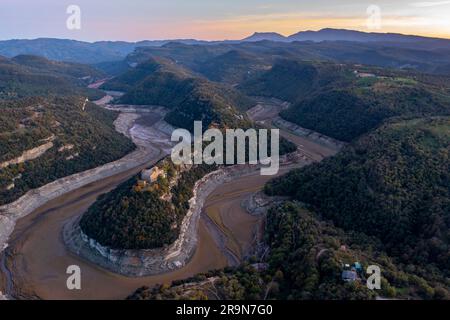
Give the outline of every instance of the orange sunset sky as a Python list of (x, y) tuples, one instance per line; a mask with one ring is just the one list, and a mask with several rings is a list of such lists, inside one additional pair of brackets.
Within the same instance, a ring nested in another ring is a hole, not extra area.
[[(87, 41), (108, 40), (121, 40), (134, 41), (148, 39), (168, 39), (191, 38), (210, 40), (240, 39), (256, 32), (278, 32), (284, 35), (288, 35), (304, 30), (317, 30), (323, 28), (340, 28), (379, 32), (393, 32), (450, 38), (450, 1), (417, 1), (413, 0), (385, 1), (364, 1), (328, 0), (302, 1), (280, 0), (276, 1), (254, 0), (167, 0), (163, 1), (147, 0), (70, 0), (2, 0), (0, 14), (0, 39), (49, 37), (78, 39)], [(81, 30), (67, 30), (65, 22), (68, 18), (67, 7), (73, 3), (81, 8)], [(372, 5), (376, 5), (380, 13), (380, 29), (369, 29), (366, 22), (369, 17), (367, 9)]]

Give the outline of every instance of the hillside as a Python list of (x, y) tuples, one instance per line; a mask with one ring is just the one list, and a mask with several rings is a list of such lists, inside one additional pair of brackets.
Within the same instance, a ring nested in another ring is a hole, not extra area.
[(126, 55), (134, 50), (135, 44), (123, 42), (105, 42), (91, 43), (79, 41), (63, 39), (39, 38), (40, 39), (26, 40), (25, 39), (0, 41), (0, 55), (12, 57), (19, 55), (34, 55), (44, 57), (52, 60), (72, 62), (83, 63), (87, 64), (108, 61), (114, 61), (123, 59)]
[(254, 76), (254, 74), (270, 68), (271, 64), (258, 56), (258, 55), (239, 50), (231, 50), (220, 55), (212, 57), (198, 65), (194, 70), (203, 75), (210, 80), (218, 82), (224, 82), (232, 85), (236, 85)]
[(65, 39), (47, 38), (40, 38), (36, 39), (17, 39), (0, 41), (0, 55), (8, 57), (13, 57), (19, 55), (34, 55), (44, 57), (51, 60), (81, 63), (86, 64), (95, 64), (105, 62), (118, 61), (122, 60), (129, 54), (139, 47), (146, 47), (161, 46), (172, 41), (176, 41), (188, 44), (200, 44), (206, 42), (189, 39), (169, 40), (149, 40), (136, 42), (116, 41), (108, 41), (88, 42)]
[(136, 65), (136, 67), (132, 68), (103, 84), (102, 89), (128, 92), (129, 91), (142, 82), (148, 77), (156, 73), (158, 74), (163, 73), (171, 73), (176, 75), (183, 79), (189, 77), (192, 73), (192, 72), (178, 65), (172, 60), (159, 57), (152, 57), (147, 60)]
[[(439, 283), (440, 278), (432, 279), (416, 275), (414, 271), (400, 268), (382, 249), (382, 244), (375, 239), (356, 233), (347, 233), (320, 218), (297, 203), (287, 202), (268, 211), (267, 218), (267, 227), (265, 231), (265, 243), (270, 249), (268, 255), (261, 261), (255, 256), (238, 268), (230, 268), (199, 274), (194, 277), (150, 288), (142, 287), (127, 298), (129, 299), (148, 300), (184, 300), (188, 299), (201, 300), (205, 299), (214, 300), (261, 300), (265, 299), (290, 300), (351, 300), (374, 299), (378, 296), (401, 299), (417, 298), (449, 299), (450, 291)], [(368, 290), (365, 283), (367, 276), (365, 271), (369, 265), (378, 265), (382, 269), (381, 291)], [(342, 281), (342, 274), (346, 264), (351, 265), (358, 261), (362, 268), (358, 274), (359, 280), (352, 282)]]
[(88, 236), (96, 240), (102, 245), (117, 249), (144, 249), (159, 248), (169, 244), (176, 240), (180, 231), (181, 223), (189, 208), (189, 200), (193, 195), (193, 187), (196, 181), (200, 179), (209, 172), (214, 170), (214, 166), (203, 165), (194, 167), (189, 169), (175, 166), (170, 159), (165, 159), (156, 165), (165, 173), (152, 183), (147, 183), (138, 176), (133, 177), (120, 185), (114, 190), (99, 198), (86, 212), (80, 222), (81, 229)]
[(32, 69), (43, 73), (56, 74), (62, 76), (67, 76), (75, 78), (86, 81), (92, 80), (90, 81), (101, 79), (106, 77), (106, 74), (99, 70), (89, 65), (76, 63), (55, 61), (49, 60), (43, 57), (30, 55), (19, 55), (12, 58), (11, 60), (16, 63), (22, 66), (31, 68)]
[(0, 57), (0, 99), (12, 99), (33, 96), (64, 95), (81, 95), (93, 99), (98, 99), (105, 94), (97, 90), (86, 88), (87, 84), (104, 76), (102, 72), (92, 67), (78, 64), (56, 62), (48, 60), (44, 58), (32, 56), (19, 56), (11, 59)]
[[(432, 74), (449, 75), (448, 70), (450, 63), (449, 47), (434, 45), (434, 41), (428, 42), (417, 41), (409, 42), (351, 41), (324, 41), (320, 42), (304, 41), (284, 42), (264, 41), (224, 42), (220, 43), (191, 45), (172, 42), (159, 47), (144, 47), (138, 48), (125, 59), (128, 64), (136, 64), (144, 62), (151, 57), (162, 57), (169, 58), (188, 69), (201, 71), (202, 67), (206, 63), (230, 52), (236, 51), (242, 54), (256, 56), (259, 63), (271, 66), (278, 60), (326, 61), (337, 63), (368, 65), (401, 70), (413, 70)], [(436, 43), (441, 43), (438, 38)]]
[(450, 137), (450, 118), (434, 119), (418, 119), (387, 124), (362, 138), (336, 156), (300, 170), (293, 171), (281, 178), (277, 178), (268, 184), (265, 189), (268, 194), (290, 196), (300, 201), (307, 203), (325, 218), (331, 220), (338, 226), (347, 231), (357, 231), (376, 237), (381, 240), (387, 253), (396, 258), (397, 263), (406, 266), (422, 276), (449, 278), (450, 242), (448, 232), (450, 224), (450, 169), (449, 165)]
[[(367, 33), (358, 31), (333, 29), (328, 28), (317, 31), (303, 31), (287, 37), (271, 32), (257, 33), (243, 40), (229, 41), (215, 41), (211, 42), (191, 39), (177, 39), (133, 42), (117, 41), (101, 41), (92, 43), (72, 40), (44, 38), (29, 40), (24, 39), (0, 41), (0, 55), (12, 58), (18, 55), (33, 55), (45, 57), (50, 60), (74, 62), (92, 64), (119, 62), (126, 58), (127, 62), (131, 62), (130, 56), (135, 56), (135, 51), (144, 51), (149, 50), (162, 56), (169, 57), (186, 64), (188, 68), (194, 68), (197, 63), (232, 50), (249, 50), (261, 56), (262, 54), (273, 57), (296, 58), (330, 60), (344, 62), (367, 64), (389, 67), (415, 69), (421, 71), (448, 75), (450, 41), (446, 39), (431, 38), (407, 35), (386, 33)], [(133, 62), (144, 62), (148, 57), (142, 60)]]
[(440, 115), (450, 115), (450, 91), (447, 83), (441, 82), (440, 78), (432, 79), (422, 79), (414, 74), (393, 72), (389, 70), (366, 68), (362, 71), (360, 66), (351, 73), (351, 67), (347, 67), (346, 81), (333, 81), (329, 87), (324, 87), (300, 101), (281, 113), (282, 117), (303, 127), (316, 131), (343, 141), (350, 141), (375, 128), (387, 119), (395, 117), (414, 117)]
[(13, 101), (0, 101), (0, 158), (0, 204), (12, 202), (28, 191), (39, 187), (57, 179), (107, 163), (120, 158), (134, 149), (134, 144), (124, 136), (115, 131), (113, 123), (117, 115), (90, 103), (86, 104), (85, 111), (81, 110), (85, 102), (84, 98), (73, 97), (35, 98), (20, 99)]
[(153, 58), (120, 76), (106, 83), (103, 88), (127, 91), (121, 98), (118, 103), (145, 105), (159, 105), (167, 107), (171, 110), (164, 119), (173, 125), (192, 130), (194, 121), (201, 120), (205, 129), (213, 123), (223, 127), (247, 127), (249, 123), (243, 112), (254, 105), (251, 100), (232, 88), (221, 84), (211, 82), (204, 78), (195, 75), (190, 71), (167, 59), (161, 58)]
[(323, 90), (329, 86), (338, 86), (348, 77), (350, 72), (345, 67), (330, 63), (309, 62), (287, 59), (280, 59), (267, 71), (248, 80), (240, 84), (239, 89), (248, 94), (254, 96), (260, 96), (275, 97), (279, 99), (288, 101), (293, 103), (305, 98), (318, 90)]

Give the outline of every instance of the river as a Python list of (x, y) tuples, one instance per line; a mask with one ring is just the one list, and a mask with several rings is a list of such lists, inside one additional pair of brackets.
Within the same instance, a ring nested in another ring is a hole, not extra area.
[[(198, 229), (198, 244), (195, 254), (186, 266), (178, 270), (160, 275), (137, 278), (131, 278), (112, 273), (83, 260), (66, 249), (61, 238), (62, 227), (67, 221), (84, 213), (98, 196), (112, 189), (120, 183), (138, 172), (145, 166), (141, 166), (89, 184), (50, 201), (17, 222), (14, 231), (9, 240), (9, 245), (0, 258), (0, 291), (19, 299), (123, 299), (140, 286), (169, 283), (173, 280), (185, 278), (203, 272), (239, 263), (257, 239), (262, 227), (262, 220), (247, 213), (241, 206), (242, 201), (255, 192), (259, 191), (271, 177), (260, 176), (258, 171), (217, 187), (206, 200)], [(337, 149), (330, 148), (304, 137), (300, 137), (282, 129), (281, 135), (293, 141), (309, 160), (318, 161), (337, 152)], [(78, 265), (81, 269), (81, 290), (69, 291), (66, 286), (67, 275), (66, 270), (69, 265)], [(294, 167), (283, 167), (279, 174), (285, 173)], [(160, 158), (156, 157), (146, 167)], [(142, 120), (138, 125), (145, 125)]]

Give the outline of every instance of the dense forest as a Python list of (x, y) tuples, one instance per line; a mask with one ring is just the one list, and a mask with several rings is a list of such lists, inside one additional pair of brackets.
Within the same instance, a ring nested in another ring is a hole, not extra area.
[(448, 84), (430, 83), (419, 81), (420, 77), (409, 76), (405, 77), (388, 71), (383, 73), (377, 69), (369, 70), (374, 72), (378, 71), (381, 75), (366, 72), (361, 73), (355, 69), (352, 81), (334, 83), (332, 87), (324, 87), (319, 91), (299, 101), (288, 109), (280, 113), (282, 117), (301, 126), (324, 134), (343, 141), (349, 142), (374, 129), (388, 119), (395, 117), (415, 117), (441, 115), (450, 115), (450, 97)]
[(133, 69), (114, 79), (104, 84), (103, 88), (111, 90), (118, 90), (127, 92), (117, 103), (144, 105), (159, 105), (167, 107), (171, 110), (165, 118), (169, 123), (175, 126), (192, 130), (194, 120), (202, 121), (205, 128), (213, 124), (224, 127), (248, 127), (250, 124), (243, 111), (253, 106), (252, 100), (226, 85), (211, 82), (204, 78), (196, 76), (191, 72), (178, 65), (172, 60), (161, 58), (152, 58), (138, 65)]
[(98, 79), (106, 78), (106, 74), (100, 70), (87, 64), (83, 64), (67, 62), (56, 61), (50, 60), (40, 56), (28, 55), (19, 55), (12, 58), (11, 61), (20, 65), (24, 67), (28, 67), (30, 70), (34, 70), (37, 72), (45, 73), (62, 76), (63, 77), (70, 77), (82, 80), (83, 78)]
[[(268, 211), (267, 218), (267, 227), (265, 231), (265, 241), (270, 249), (266, 257), (254, 257), (239, 267), (212, 271), (179, 281), (159, 285), (152, 288), (141, 287), (127, 299), (196, 299), (256, 300), (269, 299), (329, 299), (350, 300), (373, 299), (379, 296), (386, 298), (409, 298), (446, 299), (450, 298), (450, 291), (436, 279), (425, 279), (415, 274), (415, 270), (399, 268), (389, 256), (382, 249), (382, 243), (378, 240), (359, 233), (349, 233), (335, 227), (332, 223), (324, 221), (297, 203), (287, 202)], [(369, 290), (365, 283), (368, 276), (365, 271), (369, 265), (377, 265), (382, 269), (381, 290), (377, 291)], [(346, 264), (353, 264), (356, 262), (362, 265), (356, 282), (345, 282), (341, 279)]]
[(120, 185), (115, 189), (99, 198), (83, 216), (80, 222), (81, 229), (87, 235), (97, 241), (102, 245), (115, 249), (144, 249), (159, 248), (174, 242), (178, 236), (182, 221), (189, 208), (189, 200), (193, 195), (193, 188), (196, 182), (209, 172), (213, 171), (216, 167), (207, 165), (201, 165), (185, 170), (176, 166), (169, 159), (164, 159), (157, 166), (167, 174), (159, 176), (157, 181), (148, 184), (141, 180), (139, 176), (135, 176)]
[[(92, 66), (54, 61), (28, 55), (0, 59), (0, 163), (20, 156), (23, 152), (50, 142), (52, 146), (36, 159), (0, 167), (0, 205), (11, 202), (30, 190), (62, 177), (116, 160), (134, 149), (133, 143), (113, 128), (117, 114), (85, 102), (104, 96), (101, 90), (86, 88), (89, 83), (112, 76), (101, 89), (125, 92), (115, 103), (119, 104), (160, 105), (170, 109), (164, 119), (171, 124), (192, 131), (194, 121), (201, 120), (204, 128), (250, 128), (255, 126), (244, 113), (255, 104), (252, 96), (274, 97), (290, 102), (291, 106), (281, 112), (280, 116), (301, 126), (350, 143), (336, 156), (289, 173), (268, 183), (264, 190), (270, 196), (290, 196), (290, 200), (271, 208), (266, 215), (264, 240), (265, 254), (257, 252), (239, 267), (207, 272), (188, 279), (137, 290), (130, 299), (373, 299), (377, 297), (398, 298), (450, 299), (450, 128), (449, 55), (443, 50), (396, 48), (373, 43), (329, 42), (320, 43), (248, 42), (239, 43), (196, 44), (168, 43), (137, 49), (121, 61), (100, 61), (92, 51), (95, 46), (105, 56), (122, 57), (137, 44), (107, 43), (85, 44), (74, 42), (69, 47), (79, 47), (102, 71)], [(217, 167), (211, 166), (177, 167), (165, 159), (157, 164), (165, 172), (156, 182), (148, 183), (135, 176), (99, 198), (81, 218), (81, 228), (88, 236), (113, 249), (147, 249), (168, 246), (177, 238), (197, 181)], [(382, 291), (369, 291), (365, 285), (365, 268), (372, 263), (382, 268)], [(343, 282), (342, 272), (346, 265), (356, 263), (363, 265), (356, 282)], [(83, 58), (67, 51), (68, 44), (60, 42), (59, 53), (40, 50), (72, 61)], [(282, 138), (280, 154), (295, 151), (295, 145)], [(413, 69), (442, 75), (416, 73)]]
[(90, 66), (72, 63), (54, 62), (41, 57), (29, 56), (24, 55), (9, 59), (0, 56), (0, 99), (15, 99), (32, 96), (65, 95), (78, 95), (87, 97), (91, 100), (95, 100), (100, 98), (105, 94), (99, 90), (86, 88), (87, 84), (100, 78), (105, 77), (104, 73)]
[(333, 63), (321, 62), (310, 62), (300, 61), (293, 59), (278, 59), (270, 69), (243, 82), (239, 85), (239, 89), (248, 94), (254, 96), (276, 97), (276, 98), (294, 103), (306, 98), (317, 91), (333, 86), (344, 86), (349, 80), (351, 74), (348, 67), (341, 66)]
[(219, 55), (211, 57), (204, 62), (193, 67), (193, 70), (203, 75), (207, 78), (213, 81), (226, 83), (230, 85), (234, 85), (239, 84), (247, 80), (252, 78), (257, 74), (271, 67), (270, 62), (263, 58), (262, 58), (257, 54), (238, 49), (232, 50), (231, 50)]
[(133, 150), (135, 146), (128, 138), (116, 132), (113, 123), (118, 114), (103, 109), (89, 102), (83, 112), (82, 107), (85, 102), (84, 98), (78, 97), (50, 97), (48, 98), (27, 98), (13, 101), (9, 100), (0, 102), (2, 112), (0, 116), (0, 162), (7, 161), (19, 156), (25, 151), (42, 145), (52, 136), (53, 146), (38, 158), (18, 164), (12, 164), (0, 170), (0, 203), (5, 204), (15, 200), (28, 191), (46, 184), (59, 178), (102, 165), (120, 158)]
[[(150, 183), (142, 181), (140, 176), (133, 177), (97, 200), (89, 209), (83, 217), (80, 223), (83, 232), (103, 245), (116, 249), (142, 249), (159, 248), (172, 243), (178, 236), (182, 220), (189, 209), (189, 201), (192, 197), (194, 184), (208, 173), (217, 169), (217, 165), (196, 165), (187, 168), (174, 165), (169, 157), (160, 161), (156, 166), (164, 171), (165, 175), (159, 176), (157, 181)], [(286, 154), (296, 150), (295, 144), (283, 139), (280, 143), (280, 155)]]
[(286, 195), (308, 204), (326, 218), (331, 220), (338, 226), (348, 231), (358, 231), (376, 237), (382, 241), (384, 250), (396, 259), (396, 263), (403, 265), (425, 278), (443, 277), (449, 278), (450, 244), (448, 231), (450, 226), (450, 122), (449, 118), (425, 118), (386, 124), (374, 132), (364, 136), (336, 156), (302, 169), (293, 171), (285, 176), (275, 179), (266, 185), (265, 192), (271, 195)]

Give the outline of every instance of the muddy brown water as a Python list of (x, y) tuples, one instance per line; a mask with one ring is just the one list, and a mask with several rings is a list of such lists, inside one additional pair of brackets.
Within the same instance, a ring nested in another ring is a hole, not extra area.
[[(217, 209), (221, 215), (216, 221), (225, 228), (224, 232), (227, 236), (226, 249), (221, 245), (206, 226), (204, 218), (200, 220), (197, 250), (190, 262), (182, 269), (161, 275), (137, 278), (130, 278), (112, 273), (83, 260), (66, 249), (61, 238), (61, 230), (66, 221), (72, 217), (82, 214), (99, 195), (110, 190), (116, 185), (137, 172), (133, 171), (94, 183), (50, 202), (30, 215), (18, 221), (7, 251), (6, 265), (12, 276), (12, 294), (17, 298), (66, 299), (123, 299), (139, 287), (167, 283), (177, 279), (183, 279), (205, 271), (222, 268), (230, 264), (226, 256), (226, 250), (231, 250), (240, 260), (254, 241), (255, 233), (261, 220), (251, 216), (241, 207), (241, 201), (248, 195), (260, 189), (269, 178), (258, 174), (247, 176), (221, 186), (214, 191), (207, 200), (205, 214), (209, 214), (210, 210)], [(82, 276), (82, 289), (78, 291), (69, 291), (66, 286), (67, 275), (66, 270), (69, 265), (80, 265)]]
[[(240, 261), (248, 252), (256, 240), (261, 229), (261, 218), (251, 216), (241, 206), (242, 201), (251, 194), (261, 189), (271, 177), (260, 176), (258, 172), (240, 178), (220, 186), (213, 191), (206, 201), (198, 230), (198, 246), (192, 259), (186, 266), (178, 270), (160, 275), (137, 278), (131, 278), (112, 273), (83, 260), (66, 249), (61, 238), (61, 230), (66, 221), (84, 213), (98, 196), (109, 191), (141, 170), (144, 166), (95, 182), (55, 199), (18, 221), (9, 243), (9, 247), (0, 260), (3, 264), (0, 270), (0, 290), (19, 298), (64, 299), (123, 299), (143, 285), (150, 286), (157, 284), (169, 283), (174, 280), (186, 278), (202, 272), (222, 268), (231, 264), (233, 260)], [(291, 139), (316, 161), (336, 152), (308, 140), (283, 132), (284, 136)], [(66, 269), (71, 265), (78, 265), (81, 269), (81, 290), (69, 291), (66, 285), (67, 278)], [(292, 168), (283, 168), (281, 174)], [(146, 119), (149, 123), (154, 119)]]

